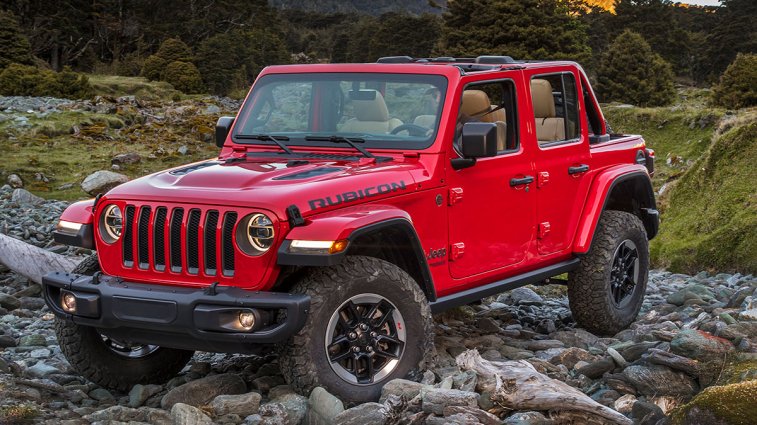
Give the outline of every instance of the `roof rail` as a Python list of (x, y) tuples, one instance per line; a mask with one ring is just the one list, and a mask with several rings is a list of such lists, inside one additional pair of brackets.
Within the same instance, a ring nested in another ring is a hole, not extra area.
[(390, 56), (388, 57), (382, 57), (377, 60), (377, 63), (411, 63), (416, 61), (417, 60), (409, 56)]
[(483, 55), (479, 56), (475, 59), (475, 63), (484, 64), (506, 64), (517, 63), (512, 57), (508, 56), (493, 56)]
[(394, 56), (382, 57), (377, 60), (377, 63), (390, 63), (394, 64), (405, 63), (426, 63), (430, 62), (439, 63), (465, 63), (488, 64), (494, 65), (497, 64), (508, 64), (517, 63), (511, 56), (503, 56), (483, 55), (474, 58), (472, 57), (446, 57), (424, 58), (414, 58), (410, 56)]

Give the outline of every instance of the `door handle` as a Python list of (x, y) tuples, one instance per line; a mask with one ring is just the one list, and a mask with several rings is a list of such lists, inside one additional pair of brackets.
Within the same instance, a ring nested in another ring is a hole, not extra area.
[(581, 165), (569, 167), (568, 170), (568, 174), (570, 175), (583, 173), (589, 171), (590, 167), (586, 164), (581, 164)]
[(532, 176), (528, 176), (528, 175), (521, 178), (511, 178), (510, 181), (510, 186), (513, 187), (530, 184), (534, 182), (534, 177)]

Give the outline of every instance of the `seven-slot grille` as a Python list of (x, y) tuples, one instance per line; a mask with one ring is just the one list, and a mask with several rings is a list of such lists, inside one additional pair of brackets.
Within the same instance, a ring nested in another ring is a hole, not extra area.
[(212, 276), (221, 275), (227, 277), (233, 276), (235, 268), (233, 236), (234, 228), (238, 218), (237, 212), (230, 211), (222, 213), (213, 209), (204, 210), (197, 208), (168, 207), (162, 206), (153, 207), (146, 205), (140, 206), (126, 205), (122, 244), (124, 266), (130, 268), (135, 266), (144, 270), (152, 269), (159, 272), (169, 270), (175, 273), (199, 274), (201, 268), (205, 275)]

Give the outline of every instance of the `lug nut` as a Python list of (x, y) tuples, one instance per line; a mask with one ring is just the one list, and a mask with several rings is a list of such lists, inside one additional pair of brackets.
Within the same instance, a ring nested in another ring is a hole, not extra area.
[(363, 323), (361, 324), (360, 325), (360, 329), (364, 331), (367, 331), (369, 328), (367, 324)]
[(377, 337), (377, 333), (375, 331), (371, 331), (373, 332), (370, 332), (370, 336), (373, 338), (376, 338)]
[(360, 348), (356, 346), (352, 348), (352, 351), (356, 353), (360, 351)]
[(373, 347), (369, 346), (367, 346), (366, 349), (366, 351), (370, 353), (373, 352)]
[(357, 336), (355, 332), (351, 332), (348, 334), (348, 338), (350, 339), (354, 339), (358, 337)]

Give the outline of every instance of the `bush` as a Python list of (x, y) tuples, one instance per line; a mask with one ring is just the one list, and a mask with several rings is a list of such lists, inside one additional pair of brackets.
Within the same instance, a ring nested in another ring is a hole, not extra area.
[(168, 62), (162, 58), (156, 55), (150, 55), (144, 62), (142, 68), (141, 75), (151, 81), (157, 81), (162, 80), (162, 75)]
[(21, 32), (14, 15), (9, 12), (0, 11), (0, 71), (13, 63), (28, 64), (32, 64), (32, 58), (30, 44), (27, 38)]
[(603, 102), (619, 101), (640, 106), (660, 106), (669, 104), (673, 101), (675, 94), (673, 83), (674, 76), (670, 65), (659, 55), (653, 52), (650, 46), (639, 34), (626, 30), (618, 36), (603, 56), (598, 71), (597, 93)]
[(56, 73), (50, 70), (14, 63), (6, 67), (0, 74), (0, 95), (31, 96), (48, 96), (73, 99), (89, 98), (94, 91), (85, 75), (76, 73), (66, 67), (61, 73)]
[(728, 67), (721, 77), (719, 84), (714, 87), (713, 94), (713, 100), (715, 104), (729, 108), (737, 109), (757, 105), (757, 54), (743, 54), (739, 53), (736, 58)]
[(171, 38), (162, 42), (156, 55), (169, 63), (177, 61), (186, 62), (190, 62), (192, 59), (191, 50), (182, 40)]
[(200, 73), (196, 66), (191, 63), (179, 61), (176, 61), (169, 63), (164, 72), (164, 80), (173, 85), (176, 89), (188, 94), (194, 94), (204, 92), (204, 87)]

